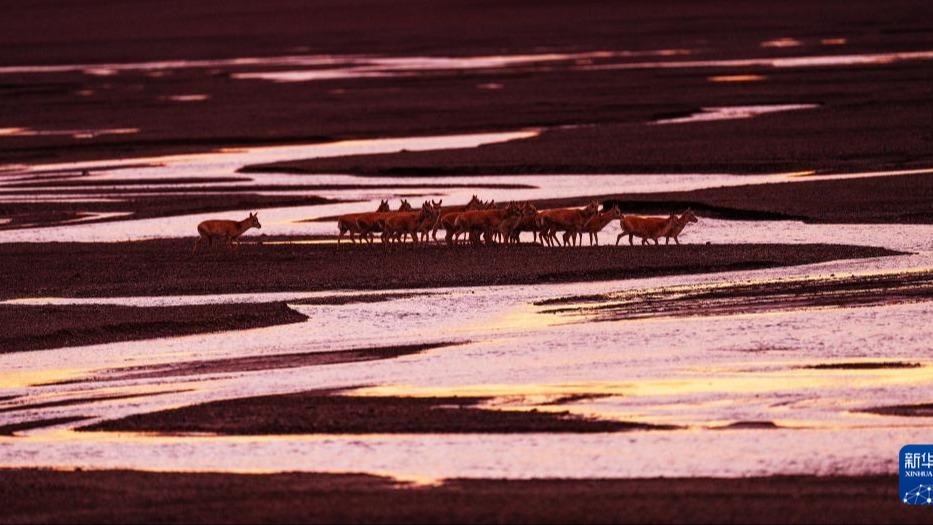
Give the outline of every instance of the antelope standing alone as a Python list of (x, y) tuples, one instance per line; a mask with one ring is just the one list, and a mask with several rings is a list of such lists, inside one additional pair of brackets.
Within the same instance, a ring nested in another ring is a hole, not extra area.
[(233, 242), (245, 232), (251, 228), (261, 229), (261, 225), (258, 220), (258, 213), (250, 213), (246, 219), (240, 221), (226, 220), (207, 220), (202, 222), (197, 226), (197, 230), (200, 235), (194, 246), (192, 253), (196, 252), (203, 241), (207, 240), (208, 246), (212, 245), (214, 239), (221, 239), (225, 240), (228, 246), (233, 247)]

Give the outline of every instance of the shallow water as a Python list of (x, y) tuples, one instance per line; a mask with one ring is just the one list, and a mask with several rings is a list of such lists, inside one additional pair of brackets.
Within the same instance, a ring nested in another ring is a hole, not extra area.
[(576, 66), (581, 69), (588, 70), (643, 69), (681, 69), (704, 68), (739, 67), (805, 68), (810, 67), (836, 67), (860, 65), (885, 65), (898, 62), (928, 60), (933, 59), (933, 51), (925, 50), (921, 51), (882, 53), (825, 55), (796, 56), (788, 57), (733, 59), (707, 60), (678, 60), (647, 62), (649, 61), (587, 65)]
[(234, 79), (258, 79), (285, 82), (416, 75), (432, 72), (448, 72), (503, 68), (560, 62), (575, 63), (580, 61), (629, 59), (639, 57), (662, 57), (688, 55), (692, 51), (682, 49), (628, 50), (472, 56), (453, 57), (445, 56), (316, 55), (292, 55), (204, 60), (181, 60), (120, 63), (0, 66), (0, 75), (44, 74), (78, 72), (93, 76), (111, 76), (126, 72), (144, 72), (154, 77), (176, 70), (196, 69), (229, 71)]
[[(927, 343), (932, 335), (928, 304), (678, 319), (604, 323), (569, 322), (530, 305), (537, 300), (572, 294), (679, 283), (684, 279), (662, 278), (642, 281), (473, 289), (433, 290), (434, 295), (364, 305), (292, 306), (311, 317), (308, 323), (226, 333), (0, 356), (0, 365), (8, 372), (2, 393), (28, 395), (2, 406), (92, 395), (194, 389), (184, 393), (3, 414), (7, 422), (73, 415), (112, 417), (224, 398), (341, 386), (370, 385), (358, 395), (493, 395), (496, 408), (564, 410), (626, 420), (682, 425), (685, 430), (584, 436), (551, 435), (513, 436), (285, 436), (218, 438), (77, 434), (52, 430), (30, 432), (26, 437), (0, 439), (0, 464), (228, 470), (346, 470), (390, 473), (404, 477), (493, 476), (499, 477), (568, 476), (746, 475), (784, 473), (857, 473), (893, 471), (896, 448), (930, 433), (929, 421), (852, 412), (877, 405), (924, 402), (933, 371)], [(194, 377), (107, 381), (40, 387), (26, 385), (98, 375), (108, 377), (101, 369), (253, 355), (331, 350), (442, 339), (472, 342), (388, 361)], [(907, 361), (924, 365), (920, 368), (863, 370), (805, 370), (804, 365), (864, 361)], [(772, 278), (779, 270), (689, 277), (686, 282), (728, 282)], [(746, 420), (775, 422), (785, 430), (712, 430), (708, 428)], [(556, 407), (540, 405), (571, 393), (609, 396)], [(701, 443), (704, 456), (666, 465), (656, 455), (687, 455)], [(792, 269), (805, 275), (839, 271), (844, 262)], [(288, 297), (259, 295), (253, 301)]]
[[(858, 413), (877, 404), (924, 403), (933, 374), (933, 358), (927, 344), (933, 332), (928, 303), (691, 318), (589, 323), (548, 314), (532, 304), (543, 299), (611, 291), (822, 276), (912, 270), (930, 263), (931, 226), (902, 226), (895, 248), (928, 250), (913, 255), (835, 262), (780, 269), (609, 282), (426, 290), (427, 294), (377, 303), (324, 306), (292, 305), (311, 318), (306, 323), (233, 332), (15, 354), (0, 356), (3, 378), (0, 395), (26, 395), (0, 406), (119, 393), (176, 392), (157, 396), (2, 414), (5, 422), (78, 415), (107, 418), (225, 398), (342, 386), (367, 386), (356, 395), (494, 395), (493, 406), (506, 409), (570, 410), (575, 413), (684, 426), (684, 430), (590, 435), (465, 435), (204, 437), (88, 434), (53, 429), (32, 431), (24, 437), (0, 438), (0, 464), (200, 470), (267, 471), (271, 470), (368, 471), (424, 480), (455, 476), (533, 477), (674, 476), (725, 476), (806, 473), (849, 474), (894, 472), (897, 447), (930, 434), (929, 420)], [(464, 344), (387, 361), (215, 375), (120, 381), (118, 368), (209, 359), (319, 351), (454, 339)], [(94, 299), (33, 299), (19, 303), (152, 305), (284, 300), (352, 293), (301, 293)], [(919, 369), (807, 370), (804, 365), (898, 360), (922, 365)], [(786, 429), (724, 430), (711, 428), (741, 421), (770, 421)], [(597, 394), (605, 396), (560, 406), (542, 405), (569, 394)], [(97, 376), (88, 383), (39, 387), (28, 385)], [(848, 224), (841, 235), (853, 237), (876, 228)], [(818, 239), (835, 226), (802, 226)], [(710, 229), (745, 231), (741, 226), (720, 221)], [(868, 234), (867, 244), (882, 239)], [(673, 463), (662, 457), (685, 457)]]
[(12, 128), (0, 128), (0, 137), (33, 136), (70, 136), (76, 139), (89, 139), (105, 135), (116, 135), (135, 134), (141, 131), (137, 128), (112, 128), (90, 129), (40, 130), (30, 128), (14, 127)]
[[(389, 56), (367, 55), (289, 55), (201, 60), (177, 60), (128, 63), (115, 63), (0, 66), (0, 75), (40, 75), (77, 72), (92, 76), (111, 76), (126, 73), (142, 73), (155, 78), (179, 70), (201, 70), (212, 73), (225, 72), (235, 79), (280, 82), (303, 82), (354, 79), (437, 75), (482, 70), (524, 72), (560, 67), (583, 70), (724, 68), (764, 67), (787, 68), (859, 66), (880, 66), (898, 62), (933, 59), (933, 51), (925, 50), (879, 53), (824, 54), (817, 52), (802, 56), (683, 60), (676, 57), (702, 55), (706, 50), (688, 49), (658, 49), (654, 50), (607, 50), (471, 56)], [(760, 47), (775, 49), (803, 47), (805, 43), (789, 36), (762, 42)], [(819, 41), (821, 46), (841, 46), (848, 42), (843, 38), (826, 38)], [(77, 94), (83, 97), (94, 93), (88, 90), (81, 90)], [(204, 100), (198, 97), (178, 100), (185, 102)], [(495, 89), (502, 89), (504, 85), (498, 84)], [(482, 83), (477, 88), (486, 89)]]
[[(151, 180), (152, 184), (130, 186), (125, 189), (184, 188), (192, 194), (209, 193), (215, 188), (229, 188), (266, 195), (294, 195), (309, 194), (349, 202), (321, 205), (260, 209), (264, 233), (270, 235), (330, 235), (336, 233), (333, 222), (306, 222), (317, 218), (375, 209), (381, 199), (388, 199), (395, 209), (404, 195), (416, 203), (429, 199), (442, 199), (446, 205), (466, 203), (473, 194), (500, 202), (605, 194), (694, 190), (702, 188), (764, 183), (933, 173), (933, 169), (920, 169), (828, 175), (816, 175), (810, 172), (757, 175), (701, 174), (642, 175), (634, 174), (606, 175), (550, 175), (410, 177), (359, 177), (341, 174), (322, 174), (316, 175), (273, 173), (246, 174), (237, 172), (242, 166), (305, 158), (472, 147), (499, 142), (532, 138), (539, 130), (517, 130), (512, 132), (344, 141), (328, 143), (228, 149), (209, 153), (120, 160), (37, 165), (22, 169), (0, 179), (0, 202), (18, 200), (40, 201), (67, 200), (73, 202), (132, 198), (133, 194), (117, 194), (107, 191), (123, 180)], [(151, 219), (129, 220), (100, 225), (93, 224), (0, 231), (0, 242), (100, 242), (194, 236), (197, 223), (210, 218), (240, 219), (250, 209), (223, 213), (204, 213)], [(38, 176), (45, 181), (63, 180), (83, 170), (89, 170), (90, 175), (77, 180), (100, 183), (80, 189), (101, 192), (92, 194), (16, 195), (16, 191), (36, 189), (10, 186)], [(380, 185), (385, 187), (329, 190), (251, 190), (256, 186), (285, 186), (303, 184), (336, 185)], [(171, 185), (159, 184), (163, 180), (177, 178), (206, 181)], [(613, 225), (601, 235), (601, 242), (614, 242)], [(209, 181), (218, 177), (243, 179), (239, 182), (221, 183)], [(700, 241), (725, 242), (726, 238), (708, 237)], [(146, 196), (172, 196), (180, 194), (154, 192)], [(426, 187), (408, 188), (404, 185), (422, 185)], [(495, 185), (506, 185), (510, 188), (490, 188)]]
[(593, 60), (612, 60), (654, 56), (661, 57), (684, 55), (690, 54), (690, 50), (674, 49), (642, 51), (602, 51), (575, 53), (562, 53), (457, 57), (372, 57), (351, 62), (344, 67), (340, 68), (240, 72), (233, 74), (233, 78), (251, 80), (265, 80), (277, 82), (302, 82), (354, 78), (371, 78), (422, 75), (428, 72), (444, 72), (511, 68), (521, 66), (539, 66), (545, 64), (558, 62), (577, 63), (588, 63)]
[[(71, 424), (0, 438), (0, 466), (115, 467), (180, 470), (273, 471), (288, 470), (373, 472), (424, 480), (447, 477), (593, 477), (893, 473), (899, 446), (930, 436), (930, 419), (872, 415), (859, 411), (873, 406), (926, 402), (933, 375), (933, 312), (926, 303), (600, 322), (548, 313), (534, 302), (567, 296), (668, 287), (908, 271), (933, 267), (933, 225), (807, 225), (792, 221), (753, 222), (702, 219), (681, 237), (689, 243), (826, 242), (882, 246), (911, 253), (907, 255), (763, 270), (605, 282), (419, 290), (425, 294), (377, 303), (291, 306), (310, 317), (303, 323), (231, 332), (0, 355), (0, 396), (21, 396), (0, 403), (0, 424), (67, 416), (86, 416), (97, 420), (227, 398), (333, 387), (361, 386), (354, 395), (491, 395), (489, 405), (504, 409), (570, 410), (574, 413), (681, 426), (681, 430), (585, 435), (414, 435), (220, 437), (75, 433)], [(519, 189), (440, 188), (416, 191), (453, 203), (465, 202), (473, 192), (498, 201), (622, 192), (684, 190), (723, 185), (812, 180), (830, 177), (800, 173), (756, 176), (708, 175), (644, 175), (404, 178), (360, 178), (343, 175), (252, 174), (235, 185), (315, 183), (515, 183), (533, 186)], [(534, 130), (509, 133), (236, 149), (222, 152), (110, 163), (123, 169), (96, 169), (101, 162), (32, 167), (23, 177), (56, 169), (92, 169), (90, 180), (152, 179), (229, 176), (244, 164), (304, 157), (475, 145), (535, 136)], [(121, 368), (202, 360), (454, 340), (461, 344), (385, 361), (194, 376), (121, 380)], [(193, 216), (0, 232), (0, 241), (120, 240), (186, 235), (202, 216)], [(370, 208), (382, 197), (398, 202), (398, 189), (324, 191), (324, 196), (363, 201), (302, 208), (261, 210), (265, 233), (333, 233), (333, 223), (302, 223), (298, 220)], [(282, 300), (355, 293), (334, 292), (96, 299), (32, 298), (19, 303), (164, 305)], [(898, 360), (921, 365), (913, 368), (812, 370), (807, 365)], [(19, 411), (18, 405), (110, 395), (160, 394)], [(718, 430), (714, 428), (741, 421), (771, 421), (780, 429)], [(546, 404), (571, 393), (599, 395), (564, 405)], [(614, 242), (619, 228), (613, 223), (601, 235), (601, 243)], [(933, 172), (933, 170), (849, 174), (856, 177)], [(48, 383), (83, 379), (88, 381), (54, 385)]]

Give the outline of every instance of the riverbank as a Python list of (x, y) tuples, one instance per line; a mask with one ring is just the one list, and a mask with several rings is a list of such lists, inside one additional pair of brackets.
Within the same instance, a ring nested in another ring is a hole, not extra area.
[(276, 522), (367, 523), (409, 522), (426, 523), (712, 523), (836, 523), (919, 522), (926, 519), (929, 509), (904, 505), (899, 500), (895, 476), (854, 477), (676, 478), (593, 480), (505, 480), (487, 479), (449, 480), (437, 485), (420, 486), (400, 483), (388, 478), (362, 474), (266, 474), (162, 473), (114, 470), (69, 472), (42, 470), (4, 470), (0, 475), (7, 483), (0, 495), (1, 523), (166, 522), (264, 523)]
[(141, 296), (244, 293), (354, 289), (368, 290), (596, 281), (741, 270), (814, 263), (842, 259), (884, 256), (898, 253), (884, 248), (817, 244), (772, 244), (624, 246), (549, 248), (531, 244), (486, 246), (390, 245), (245, 244), (234, 250), (217, 247), (191, 255), (194, 239), (171, 239), (120, 243), (36, 243), (0, 244), (0, 265), (9, 272), (0, 285), (0, 298)]

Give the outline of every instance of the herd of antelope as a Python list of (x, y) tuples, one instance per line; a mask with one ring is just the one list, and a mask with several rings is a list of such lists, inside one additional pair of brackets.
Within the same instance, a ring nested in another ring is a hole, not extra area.
[(623, 214), (617, 206), (600, 213), (598, 201), (594, 201), (582, 208), (565, 208), (538, 210), (530, 203), (510, 203), (505, 206), (497, 206), (493, 201), (484, 202), (475, 195), (465, 206), (442, 208), (442, 201), (425, 201), (419, 210), (415, 210), (407, 200), (403, 200), (399, 209), (392, 212), (387, 201), (382, 201), (376, 211), (341, 215), (337, 220), (339, 244), (346, 234), (351, 242), (373, 242), (377, 233), (383, 243), (404, 242), (409, 238), (414, 243), (436, 240), (439, 229), (445, 230), (445, 242), (449, 245), (468, 243), (473, 244), (518, 243), (522, 232), (531, 232), (535, 243), (548, 245), (583, 245), (583, 234), (589, 234), (589, 243), (599, 245), (598, 233), (614, 220), (619, 219), (622, 232), (616, 239), (617, 246), (624, 236), (628, 235), (630, 245), (637, 236), (645, 245), (652, 241), (657, 245), (663, 236), (669, 244), (671, 237), (679, 245), (678, 237), (687, 224), (698, 220), (690, 209), (679, 215), (673, 213), (667, 217), (647, 217)]

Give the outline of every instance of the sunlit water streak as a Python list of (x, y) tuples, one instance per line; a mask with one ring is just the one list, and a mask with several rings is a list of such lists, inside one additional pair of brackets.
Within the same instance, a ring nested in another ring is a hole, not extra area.
[(386, 73), (397, 72), (502, 68), (522, 64), (599, 58), (603, 59), (651, 56), (672, 56), (689, 54), (690, 50), (676, 49), (640, 51), (594, 51), (574, 53), (550, 53), (451, 57), (447, 56), (403, 56), (353, 55), (286, 55), (262, 57), (244, 57), (224, 59), (188, 60), (172, 60), (125, 63), (100, 63), (45, 65), (25, 65), (0, 67), (0, 75), (13, 74), (41, 74), (79, 72), (88, 72), (106, 75), (134, 71), (155, 72), (186, 69), (210, 69), (223, 68), (232, 69), (266, 67), (274, 68), (291, 67), (314, 68), (324, 71), (361, 71), (379, 70)]
[[(689, 49), (661, 49), (657, 50), (626, 50), (467, 56), (389, 56), (367, 55), (292, 55), (200, 60), (173, 60), (127, 63), (67, 64), (53, 65), (25, 65), (0, 67), (0, 75), (39, 75), (76, 72), (91, 76), (112, 76), (124, 73), (143, 73), (154, 78), (179, 70), (225, 71), (234, 79), (252, 80), (257, 79), (278, 82), (300, 82), (360, 78), (398, 77), (481, 70), (502, 70), (510, 68), (536, 66), (558, 63), (589, 63), (595, 60), (626, 60), (642, 57), (667, 57), (691, 54)], [(82, 95), (94, 93), (81, 92)]]
[[(771, 67), (778, 68), (833, 67), (859, 65), (884, 65), (902, 61), (928, 60), (933, 58), (933, 51), (925, 50), (882, 53), (842, 54), (707, 60), (676, 60), (668, 58), (696, 54), (697, 50), (681, 49), (660, 49), (640, 51), (623, 50), (476, 56), (451, 57), (447, 56), (309, 55), (292, 55), (202, 60), (173, 60), (130, 63), (65, 64), (57, 65), (24, 65), (0, 67), (0, 75), (37, 75), (78, 72), (93, 76), (111, 76), (123, 73), (144, 73), (150, 76), (159, 76), (174, 70), (223, 70), (236, 79), (282, 82), (301, 82), (359, 78), (395, 77), (482, 70), (518, 70), (529, 67), (550, 67), (561, 65), (582, 70), (643, 69), (679, 69), (721, 67)], [(763, 47), (781, 48), (800, 43), (792, 39), (777, 39), (762, 43)], [(846, 39), (823, 39), (823, 45), (843, 45)], [(657, 57), (664, 60), (644, 61), (643, 57)]]
[(233, 73), (233, 78), (251, 80), (264, 80), (278, 82), (303, 82), (355, 78), (372, 78), (410, 76), (441, 72), (502, 69), (521, 66), (538, 65), (559, 62), (588, 63), (594, 60), (609, 60), (628, 59), (638, 57), (665, 57), (691, 54), (690, 50), (676, 49), (642, 51), (604, 51), (573, 53), (562, 53), (457, 57), (375, 57), (350, 63), (340, 68), (299, 69), (279, 71), (254, 71)]
[(729, 67), (761, 67), (784, 68), (834, 67), (865, 65), (879, 66), (906, 61), (920, 61), (933, 59), (933, 51), (924, 50), (907, 52), (827, 55), (816, 55), (766, 58), (700, 60), (679, 60), (648, 62), (636, 62), (582, 65), (577, 67), (584, 70), (664, 69), (722, 68)]
[(776, 112), (795, 111), (818, 108), (817, 104), (775, 104), (773, 105), (741, 106), (717, 107), (703, 107), (700, 111), (688, 116), (656, 120), (653, 124), (677, 124), (723, 120), (743, 119)]
[(137, 128), (112, 128), (90, 129), (50, 130), (38, 130), (30, 128), (14, 127), (12, 128), (0, 128), (0, 137), (13, 136), (13, 137), (24, 136), (69, 136), (76, 139), (87, 139), (105, 135), (116, 135), (135, 134), (141, 131)]

